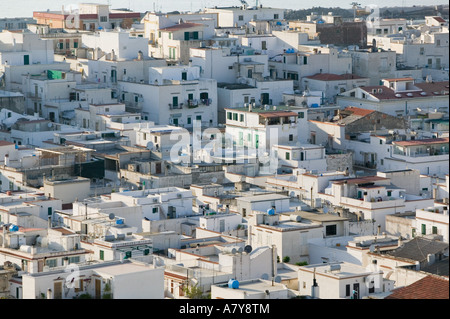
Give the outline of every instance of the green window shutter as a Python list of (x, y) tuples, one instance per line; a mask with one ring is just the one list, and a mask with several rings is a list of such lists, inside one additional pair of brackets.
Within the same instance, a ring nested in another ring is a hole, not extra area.
[(73, 47), (76, 48), (78, 48), (78, 42), (74, 42), (74, 43)]
[(432, 234), (438, 234), (438, 231), (436, 226), (433, 226), (432, 229)]
[(48, 207), (48, 216), (51, 216), (52, 214), (52, 207)]
[(202, 116), (201, 115), (197, 115), (196, 117), (196, 121), (197, 120), (201, 121), (202, 120)]
[(286, 154), (286, 160), (289, 160), (290, 158), (290, 154), (288, 151)]
[(187, 120), (187, 124), (191, 124), (192, 122), (191, 117), (188, 117)]
[(233, 113), (229, 112), (227, 114), (227, 119), (231, 120), (232, 118), (232, 114)]
[(99, 251), (100, 256), (100, 260), (104, 260), (104, 251), (102, 250)]
[(131, 251), (127, 251), (125, 254), (124, 260), (125, 259), (127, 259), (132, 257), (132, 252)]
[(150, 250), (147, 248), (148, 249), (144, 249), (144, 255), (149, 255)]
[(184, 40), (189, 40), (189, 32), (184, 32)]
[(244, 122), (244, 115), (242, 114), (240, 114), (240, 122)]
[(427, 225), (423, 224), (421, 226), (422, 235), (426, 235), (426, 226)]
[(198, 38), (199, 35), (198, 31), (194, 31), (193, 33), (193, 37), (194, 39), (198, 39), (199, 37)]
[(299, 112), (298, 114), (298, 118), (304, 118), (304, 113), (303, 112)]

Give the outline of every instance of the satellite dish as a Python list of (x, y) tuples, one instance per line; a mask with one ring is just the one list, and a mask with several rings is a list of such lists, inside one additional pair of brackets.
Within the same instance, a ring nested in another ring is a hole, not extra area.
[(262, 274), (261, 279), (266, 280), (270, 279), (269, 278), (269, 275), (267, 273), (263, 273), (265, 274)]
[(147, 145), (147, 149), (152, 150), (156, 149), (155, 148), (155, 147), (153, 143), (154, 142), (148, 142)]
[(52, 127), (52, 122), (50, 122), (46, 125), (50, 128)]
[(252, 250), (252, 246), (248, 245), (244, 247), (244, 252), (248, 253), (247, 254), (251, 252)]
[(274, 279), (275, 282), (277, 283), (281, 283), (281, 277), (280, 276), (276, 276)]
[(115, 214), (114, 213), (110, 213), (108, 217), (109, 217), (110, 220), (113, 220), (115, 218)]

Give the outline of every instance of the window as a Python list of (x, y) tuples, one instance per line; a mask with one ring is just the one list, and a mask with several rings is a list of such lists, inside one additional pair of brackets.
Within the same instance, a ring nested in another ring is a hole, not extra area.
[(293, 134), (290, 134), (289, 137), (289, 141), (293, 141)]
[(196, 118), (196, 120), (201, 121), (202, 120), (202, 116), (201, 115), (197, 115)]
[(299, 112), (298, 114), (298, 118), (304, 118), (304, 112)]
[(57, 265), (57, 259), (47, 259), (45, 262), (46, 266), (50, 267), (51, 268), (56, 267)]
[(74, 41), (73, 46), (74, 48), (78, 48), (78, 42), (76, 41)]
[(243, 21), (243, 15), (239, 15), (238, 18), (239, 21)]
[(232, 120), (232, 113), (230, 112), (227, 113), (227, 118), (228, 120)]
[(337, 225), (327, 225), (326, 228), (326, 236), (332, 236), (337, 235)]
[(182, 72), (181, 74), (182, 80), (187, 80), (187, 72)]
[(345, 296), (348, 297), (350, 296), (350, 284), (347, 284), (346, 287), (346, 292)]
[(170, 39), (172, 39), (172, 34), (173, 33), (169, 32), (168, 37)]
[(267, 50), (267, 42), (266, 41), (262, 41), (262, 45), (261, 43), (262, 47), (262, 50)]
[(52, 214), (52, 207), (48, 207), (48, 216), (51, 216)]
[(100, 250), (99, 253), (100, 260), (104, 260), (104, 251), (102, 250)]
[(422, 235), (426, 235), (426, 226), (427, 225), (423, 224), (421, 226), (421, 231)]
[(279, 14), (274, 14), (274, 19), (279, 19)]
[(107, 16), (101, 16), (100, 18), (100, 22), (107, 22)]
[(175, 107), (179, 106), (178, 105), (178, 97), (176, 96), (175, 95), (172, 99), (172, 105)]
[(234, 121), (238, 121), (238, 114), (237, 113), (233, 113), (233, 119)]
[(154, 207), (153, 209), (152, 207), (152, 212), (153, 214), (158, 213), (158, 207)]
[(240, 114), (240, 122), (244, 122), (244, 114)]
[(381, 141), (380, 139), (379, 144), (382, 145), (383, 143), (382, 139)]
[(438, 234), (438, 230), (436, 226), (432, 226), (432, 234)]
[(74, 263), (79, 263), (80, 261), (80, 256), (73, 256), (75, 257), (70, 257), (68, 258), (69, 264)]
[(290, 153), (288, 152), (286, 152), (285, 156), (286, 160), (289, 160), (290, 158)]

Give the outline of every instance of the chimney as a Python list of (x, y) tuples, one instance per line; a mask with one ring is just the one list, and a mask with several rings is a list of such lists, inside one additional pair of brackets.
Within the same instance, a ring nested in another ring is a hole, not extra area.
[(9, 154), (5, 154), (4, 159), (4, 164), (5, 166), (9, 166), (10, 162), (9, 158)]
[(398, 247), (401, 247), (403, 244), (402, 238), (403, 237), (399, 236), (398, 241)]
[(381, 233), (381, 225), (378, 225), (377, 228), (377, 235), (379, 236)]
[(50, 215), (48, 218), (48, 228), (51, 229), (52, 227), (52, 218)]

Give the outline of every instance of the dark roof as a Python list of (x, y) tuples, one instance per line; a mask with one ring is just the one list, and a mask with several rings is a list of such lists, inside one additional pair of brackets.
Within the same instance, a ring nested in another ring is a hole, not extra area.
[(443, 259), (438, 261), (436, 261), (432, 264), (421, 268), (421, 271), (436, 275), (449, 277), (449, 258), (448, 256)]
[(340, 80), (359, 79), (363, 79), (363, 78), (357, 75), (353, 74), (345, 74), (337, 75), (339, 74), (322, 73), (318, 73), (316, 74), (311, 76), (307, 76), (306, 78), (315, 80), (324, 81), (336, 81)]
[(400, 247), (386, 254), (394, 257), (403, 258), (407, 259), (421, 262), (427, 260), (428, 253), (433, 255), (442, 252), (449, 247), (449, 244), (444, 242), (417, 237), (405, 243)]
[(449, 283), (448, 279), (443, 278), (430, 275), (424, 278), (419, 280), (408, 286), (399, 288), (394, 290), (392, 294), (386, 297), (385, 299), (449, 299)]
[(160, 29), (160, 31), (176, 31), (188, 28), (197, 27), (201, 27), (205, 26), (203, 24), (193, 23), (180, 23), (182, 24), (177, 24), (172, 26)]

